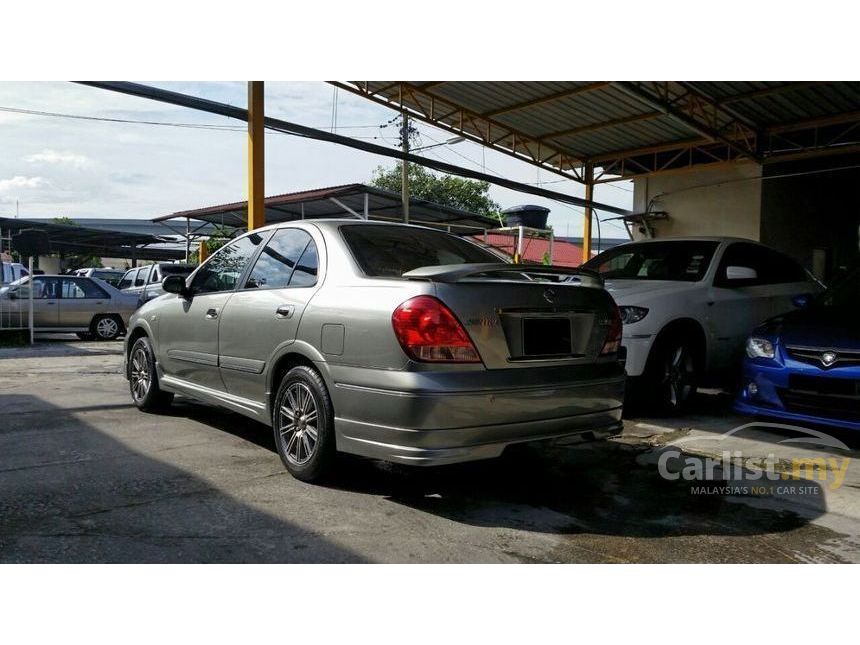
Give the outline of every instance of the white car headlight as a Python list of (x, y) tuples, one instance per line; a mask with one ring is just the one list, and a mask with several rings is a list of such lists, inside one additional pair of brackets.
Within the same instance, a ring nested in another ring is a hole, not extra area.
[(620, 306), (619, 311), (621, 318), (622, 324), (631, 324), (639, 321), (643, 319), (649, 311), (647, 308), (634, 306)]
[(767, 339), (753, 336), (748, 339), (746, 346), (746, 354), (751, 358), (775, 358), (775, 349), (773, 343)]

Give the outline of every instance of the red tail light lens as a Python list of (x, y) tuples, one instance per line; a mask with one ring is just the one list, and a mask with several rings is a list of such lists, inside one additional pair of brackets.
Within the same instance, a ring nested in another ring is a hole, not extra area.
[(464, 329), (454, 315), (441, 301), (431, 296), (418, 296), (399, 305), (392, 314), (392, 325), (397, 338), (407, 355), (416, 360), (426, 362), (473, 363), (481, 361), (478, 353)]
[(611, 323), (609, 329), (605, 342), (601, 351), (601, 355), (607, 355), (617, 353), (620, 347), (621, 343), (623, 325), (618, 307), (613, 302)]

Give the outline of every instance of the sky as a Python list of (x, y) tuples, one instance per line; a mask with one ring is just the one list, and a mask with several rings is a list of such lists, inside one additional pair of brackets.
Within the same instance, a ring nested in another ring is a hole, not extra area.
[[(244, 122), (66, 82), (0, 82), (0, 216), (15, 216), (16, 204), (21, 217), (83, 217), (151, 218), (179, 211), (246, 199), (246, 137)], [(384, 125), (396, 116), (396, 112), (323, 82), (267, 82), (265, 87), (267, 115), (328, 130), (391, 147), (398, 145), (396, 128)], [(266, 139), (266, 195), (271, 195), (370, 180), (376, 167), (395, 165), (395, 160), (332, 144), (271, 132)], [(467, 141), (426, 150), (422, 154), (461, 166), (582, 197), (585, 189), (575, 182), (474, 143)], [(544, 205), (551, 209), (549, 221), (557, 235), (580, 236), (582, 231), (582, 209), (494, 186), (489, 195), (504, 208), (524, 203)], [(247, 91), (245, 82), (147, 82), (155, 86), (244, 107)], [(620, 182), (596, 186), (595, 200), (629, 209), (632, 205), (632, 183)], [(182, 124), (177, 126), (108, 122), (19, 113), (7, 109), (48, 112), (100, 118)], [(451, 139), (451, 134), (417, 121), (421, 146)], [(622, 226), (615, 222), (603, 223), (603, 237), (627, 237)], [(336, 98), (336, 120), (333, 124), (333, 104)], [(613, 216), (602, 212), (600, 219)]]

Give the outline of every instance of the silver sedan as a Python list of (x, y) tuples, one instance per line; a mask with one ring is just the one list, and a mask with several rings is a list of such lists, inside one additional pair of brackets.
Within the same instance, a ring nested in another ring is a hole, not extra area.
[(625, 373), (618, 357), (622, 327), (616, 306), (597, 275), (574, 269), (508, 264), (471, 241), (429, 228), (355, 220), (297, 221), (256, 230), (227, 244), (187, 278), (172, 275), (162, 283), (167, 294), (142, 306), (132, 317), (126, 342), (127, 372), (133, 402), (144, 411), (164, 407), (178, 393), (227, 408), (272, 426), (281, 460), (294, 476), (308, 481), (323, 476), (338, 451), (414, 465), (433, 465), (496, 457), (509, 445), (538, 440), (560, 440), (587, 433), (619, 430)]
[[(35, 332), (75, 332), (82, 338), (94, 338), (100, 340), (113, 340), (125, 333), (130, 316), (137, 306), (138, 302), (136, 297), (124, 294), (110, 284), (98, 279), (67, 275), (38, 275), (33, 278), (33, 322)], [(3, 326), (27, 326), (29, 316), (29, 304), (30, 278), (26, 277), (0, 289), (0, 313), (3, 319)]]

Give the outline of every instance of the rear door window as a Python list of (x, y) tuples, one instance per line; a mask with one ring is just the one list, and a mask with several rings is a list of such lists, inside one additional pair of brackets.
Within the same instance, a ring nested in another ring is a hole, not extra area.
[(390, 226), (362, 224), (341, 226), (341, 233), (359, 266), (366, 275), (373, 277), (401, 277), (404, 273), (421, 267), (453, 264), (500, 263), (500, 258), (472, 243), (444, 232), (396, 225)]
[(304, 230), (292, 228), (284, 228), (276, 231), (260, 255), (245, 285), (245, 289), (274, 289), (290, 287), (302, 287), (313, 286), (316, 282), (317, 264), (316, 247), (310, 235)]
[(91, 299), (108, 298), (108, 294), (100, 287), (91, 280), (84, 278), (73, 279), (71, 278), (62, 278), (61, 288), (62, 298), (67, 299), (80, 299), (87, 298)]

